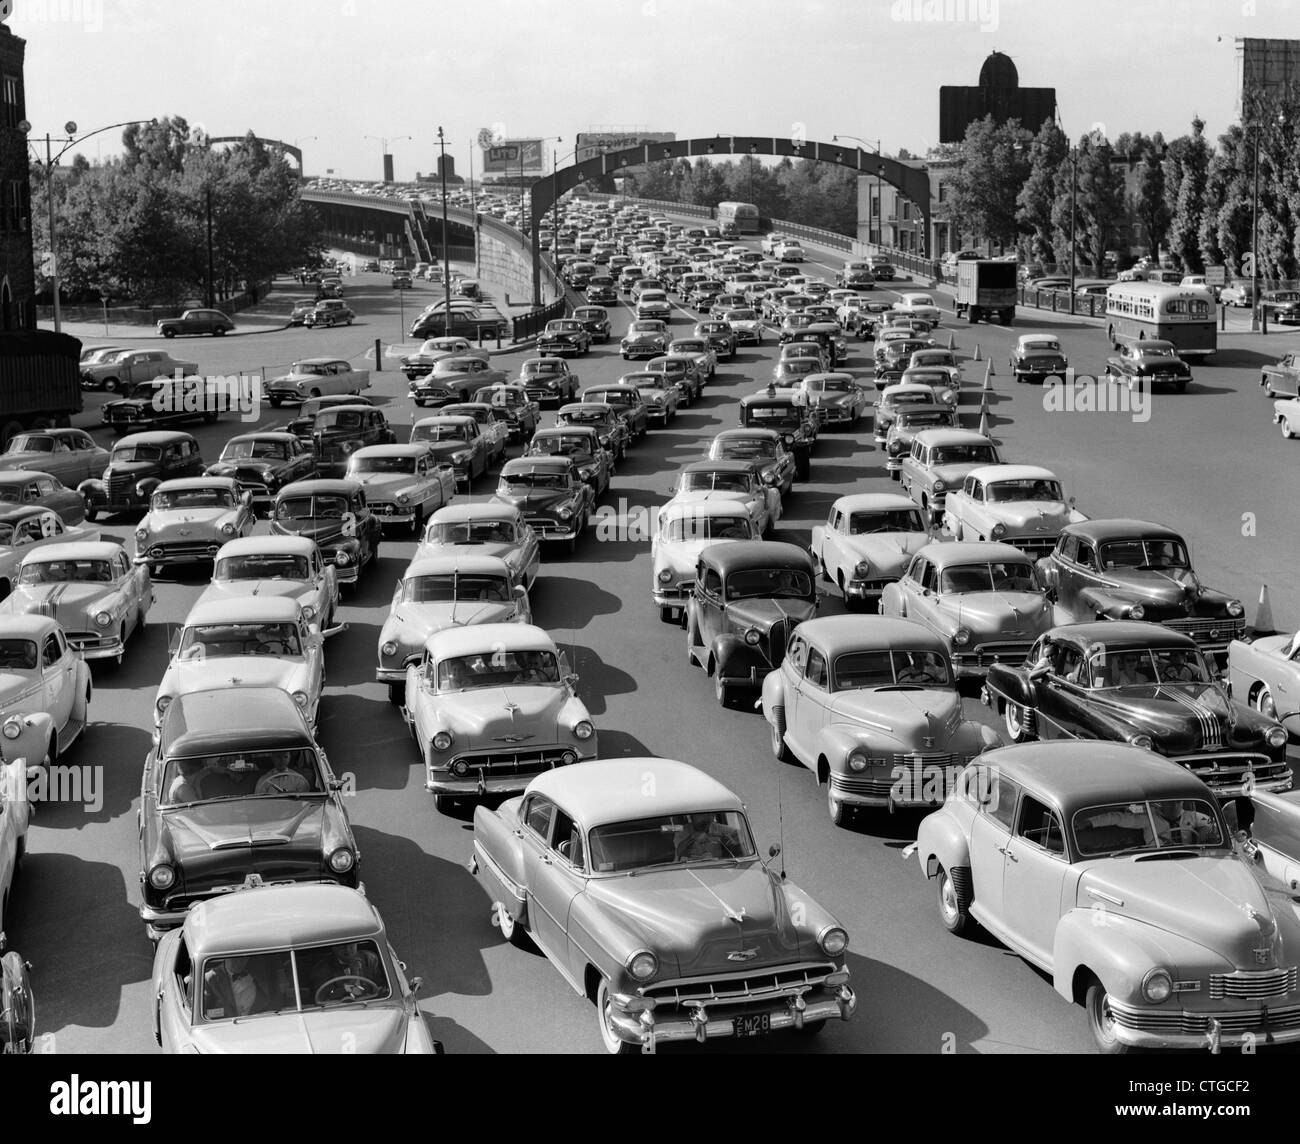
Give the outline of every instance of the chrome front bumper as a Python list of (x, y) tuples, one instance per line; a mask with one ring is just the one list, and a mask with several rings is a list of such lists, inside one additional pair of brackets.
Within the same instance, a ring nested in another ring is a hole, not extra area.
[[(69, 636), (68, 643), (86, 660), (117, 658), (124, 654), (125, 644), (121, 639), (115, 637), (108, 639), (88, 637), (80, 641)], [(90, 639), (95, 641), (92, 646)]]
[(1123, 1044), (1135, 1047), (1158, 1049), (1200, 1049), (1218, 1053), (1220, 1048), (1293, 1043), (1300, 1041), (1300, 1004), (1205, 1013), (1182, 1010), (1163, 1011), (1122, 1004), (1107, 996), (1107, 1002), (1112, 1014), (1114, 1036)]

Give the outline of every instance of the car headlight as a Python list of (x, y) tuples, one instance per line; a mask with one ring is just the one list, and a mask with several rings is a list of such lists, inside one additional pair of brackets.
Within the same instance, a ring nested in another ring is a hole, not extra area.
[(1134, 734), (1127, 737), (1128, 744), (1132, 746), (1147, 750), (1153, 750), (1153, 738), (1148, 734)]
[(306, 692), (299, 690), (292, 693), (292, 697), (300, 708), (306, 708), (310, 699)]
[(453, 462), (457, 464), (462, 464), (469, 460), (471, 454), (466, 449), (453, 454)]
[(409, 503), (410, 498), (408, 494), (404, 493), (399, 495), (397, 499), (399, 504), (405, 504)]
[(166, 711), (172, 701), (173, 696), (167, 695), (161, 695), (156, 701), (156, 709), (160, 714)]
[(854, 750), (848, 755), (847, 762), (850, 769), (855, 772), (860, 772), (866, 769), (868, 765), (868, 756), (865, 751), (859, 750)]
[(350, 565), (352, 561), (351, 555), (345, 550), (340, 550), (336, 553), (335, 564), (340, 567), (345, 567)]
[(142, 527), (135, 530), (135, 537), (138, 544), (146, 544), (149, 537), (149, 531)]
[(1135, 604), (1128, 609), (1128, 617), (1135, 620), (1139, 620), (1143, 619), (1145, 612), (1143, 605), (1139, 604)]
[(567, 505), (559, 509), (557, 516), (562, 520), (567, 520), (571, 518), (572, 514), (572, 509)]
[(757, 629), (752, 628), (746, 631), (744, 638), (747, 645), (754, 646), (760, 643), (763, 634)]
[(101, 611), (95, 615), (94, 619), (97, 626), (104, 628), (108, 627), (112, 622), (112, 615), (106, 611)]
[(1162, 968), (1156, 968), (1149, 971), (1142, 980), (1141, 989), (1142, 996), (1148, 1001), (1154, 1003), (1162, 1003), (1172, 995), (1173, 989), (1172, 980), (1168, 971)]
[(22, 729), (22, 721), (18, 718), (11, 718), (6, 720), (3, 726), (3, 734), (5, 738), (12, 740), (20, 736)]
[(668, 584), (672, 579), (672, 573), (670, 569), (666, 568), (660, 570), (656, 577), (661, 584)]
[(453, 737), (450, 732), (444, 730), (436, 733), (432, 739), (432, 744), (435, 750), (444, 751), (450, 749), (453, 741)]
[(171, 887), (176, 881), (175, 870), (169, 865), (161, 864), (150, 869), (148, 877), (150, 885), (154, 888), (160, 890), (165, 890)]
[(946, 484), (941, 478), (936, 478), (932, 486), (932, 490), (936, 493), (943, 492), (946, 488)]
[(1228, 603), (1226, 609), (1228, 616), (1236, 618), (1242, 616), (1244, 612), (1243, 604), (1240, 601), (1234, 600)]
[(572, 730), (575, 737), (584, 741), (591, 738), (594, 733), (594, 728), (591, 722), (587, 720), (582, 720), (575, 725)]
[(637, 981), (647, 981), (654, 977), (658, 970), (658, 959), (651, 951), (643, 950), (634, 954), (626, 963), (629, 974)]
[(304, 381), (299, 381), (295, 384), (295, 388), (300, 390), (304, 388)]
[(302, 608), (303, 617), (309, 622), (316, 620), (317, 613), (316, 608), (310, 604)]
[(956, 630), (952, 637), (953, 644), (957, 646), (964, 646), (968, 644), (972, 635), (969, 630), (963, 627)]
[(864, 560), (859, 562), (855, 566), (855, 576), (860, 578), (865, 577), (870, 573), (870, 565), (868, 561)]
[(1287, 731), (1282, 726), (1277, 726), (1269, 729), (1266, 736), (1266, 741), (1269, 746), (1273, 748), (1280, 748), (1286, 745), (1288, 738)]
[(328, 864), (331, 870), (336, 873), (345, 873), (353, 868), (355, 861), (355, 857), (352, 851), (344, 846), (329, 854)]
[(386, 657), (390, 657), (396, 655), (398, 651), (398, 644), (394, 641), (390, 640), (383, 643), (381, 647), (381, 653)]
[(991, 530), (991, 536), (996, 539), (1005, 536), (1007, 531), (1006, 525), (1000, 522), (995, 524)]
[(233, 523), (227, 523), (221, 526), (221, 531), (224, 536), (230, 537), (235, 535), (237, 531)]
[(342, 451), (345, 453), (351, 453), (361, 447), (359, 442), (353, 441), (344, 441), (342, 444)]
[(896, 439), (888, 443), (888, 451), (891, 456), (897, 456), (903, 452), (903, 444), (900, 439)]
[(824, 953), (830, 956), (837, 956), (843, 953), (849, 942), (848, 935), (842, 927), (832, 926), (824, 930), (818, 937), (818, 944)]

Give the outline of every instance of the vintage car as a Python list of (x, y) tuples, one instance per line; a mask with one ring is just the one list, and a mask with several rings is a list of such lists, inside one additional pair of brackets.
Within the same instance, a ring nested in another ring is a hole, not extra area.
[(58, 620), (43, 614), (0, 615), (0, 711), (3, 715), (4, 758), (9, 759), (25, 758), (31, 767), (54, 761), (67, 751), (87, 724), (92, 685), (90, 669), (78, 650), (69, 642)]
[(305, 316), (302, 324), (307, 328), (330, 328), (339, 325), (351, 326), (356, 318), (356, 312), (343, 301), (341, 297), (327, 295), (315, 303), (311, 310)]
[(1049, 377), (1058, 377), (1062, 383), (1066, 383), (1069, 364), (1058, 337), (1042, 334), (1028, 334), (1020, 336), (1010, 356), (1009, 365), (1018, 383), (1042, 381)]
[(631, 437), (626, 419), (621, 416), (617, 407), (603, 402), (580, 403), (562, 406), (556, 416), (556, 427), (588, 427), (596, 429), (601, 444), (613, 454), (616, 462), (624, 456)]
[(289, 432), (269, 431), (256, 431), (230, 438), (223, 448), (219, 460), (205, 469), (205, 476), (230, 478), (236, 481), (242, 490), (252, 495), (254, 507), (268, 507), (281, 487), (294, 481), (309, 478), (315, 474), (316, 463), (314, 453), (301, 439)]
[(1038, 466), (1000, 464), (974, 469), (966, 475), (960, 487), (950, 490), (945, 499), (944, 527), (955, 540), (993, 540), (1012, 545), (1036, 557), (1046, 556), (1054, 550), (1061, 528), (1088, 519), (1073, 507), (1074, 501), (1065, 499), (1060, 482), (1052, 471)]
[(950, 349), (939, 347), (933, 347), (926, 349), (914, 350), (907, 369), (941, 370), (948, 375), (947, 387), (954, 391), (960, 390), (962, 379), (962, 368), (954, 352)]
[(148, 565), (155, 577), (166, 567), (209, 563), (213, 561), (222, 544), (231, 539), (247, 535), (256, 523), (251, 494), (243, 491), (237, 481), (229, 477), (195, 477), (166, 481), (156, 487), (151, 495), (149, 511), (135, 529), (136, 563)]
[(703, 336), (675, 339), (668, 345), (667, 356), (674, 357), (685, 355), (694, 357), (696, 362), (696, 373), (702, 385), (713, 378), (716, 372), (717, 360), (717, 353), (709, 339)]
[(658, 374), (679, 387), (683, 404), (689, 404), (702, 393), (705, 378), (701, 368), (699, 356), (694, 354), (667, 354), (653, 357), (645, 366), (645, 372)]
[(361, 570), (378, 556), (381, 537), (381, 524), (368, 505), (364, 488), (354, 480), (314, 479), (285, 486), (277, 496), (272, 514), (272, 530), (275, 535), (304, 537), (316, 543), (324, 560), (334, 567), (337, 582), (340, 586), (357, 582)]
[(663, 622), (676, 622), (684, 613), (687, 599), (693, 594), (700, 554), (705, 548), (733, 541), (760, 540), (761, 535), (749, 515), (737, 504), (725, 498), (684, 503), (670, 503), (658, 512), (655, 531), (651, 545), (652, 573), (652, 598)]
[(396, 444), (396, 436), (381, 409), (368, 405), (351, 404), (325, 407), (316, 414), (311, 428), (311, 441), (316, 464), (316, 474), (321, 477), (342, 477), (345, 473), (353, 453), (366, 446)]
[(979, 467), (1003, 463), (998, 451), (990, 439), (974, 431), (958, 428), (929, 428), (914, 435), (909, 452), (902, 453), (897, 471), (903, 490), (936, 520), (944, 508), (948, 491), (960, 487), (969, 472)]
[(79, 493), (64, 486), (62, 482), (44, 471), (16, 470), (0, 471), (0, 511), (6, 511), (12, 506), (38, 507), (54, 511), (66, 525), (77, 525), (86, 519), (85, 502)]
[[(932, 328), (939, 325), (942, 319), (942, 311), (935, 303), (932, 295), (925, 293), (905, 292), (900, 294), (899, 300), (893, 304), (893, 311), (909, 317), (918, 318), (929, 323)], [(877, 278), (882, 276), (877, 272)]]
[(729, 360), (734, 357), (737, 347), (737, 338), (729, 323), (722, 320), (709, 319), (696, 323), (693, 330), (693, 336), (706, 339), (719, 360)]
[(286, 402), (299, 403), (307, 399), (328, 395), (358, 395), (372, 384), (369, 370), (355, 370), (347, 359), (324, 357), (303, 359), (293, 363), (289, 372), (266, 383), (265, 394), (272, 407), (279, 407)]
[[(427, 447), (415, 441), (414, 433), (412, 443), (369, 446), (351, 453), (345, 479), (356, 482), (364, 488), (369, 509), (384, 528), (400, 524), (407, 526), (412, 536), (420, 536), (426, 518), (453, 499), (458, 477), (453, 468), (453, 460), (432, 455)], [(471, 421), (477, 442), (477, 425)]]
[(927, 523), (911, 500), (898, 494), (853, 494), (837, 498), (831, 505), (825, 524), (814, 526), (811, 536), (811, 551), (823, 577), (837, 584), (848, 606), (878, 601), (885, 587), (899, 579), (912, 558), (930, 539)]
[[(924, 386), (931, 391), (933, 402), (957, 406), (960, 398), (960, 384), (953, 381), (951, 372), (941, 367), (929, 367), (909, 365), (900, 376), (897, 385)], [(913, 354), (914, 361), (918, 354)]]
[(742, 506), (760, 537), (770, 533), (782, 516), (782, 499), (780, 489), (762, 478), (762, 460), (754, 459), (708, 459), (692, 462), (683, 467), (673, 485), (667, 489), (672, 498), (660, 511), (675, 505), (686, 505), (715, 500), (727, 500)]
[(389, 702), (400, 707), (405, 702), (407, 667), (420, 661), (429, 635), (447, 628), (475, 624), (532, 623), (532, 615), (526, 588), (502, 557), (486, 554), (481, 550), (460, 549), (413, 558), (396, 586), (388, 615), (379, 633), (377, 679), (388, 686)]
[(1294, 1003), (1300, 919), (1290, 902), (1270, 895), (1236, 851), (1218, 802), (1200, 780), (1135, 746), (1080, 741), (1007, 747), (988, 753), (967, 767), (945, 805), (920, 823), (916, 851), (923, 875), (937, 881), (940, 921), (951, 933), (963, 933), (972, 920), (1042, 971), (1066, 1000), (1083, 1005), (1097, 1048), (1107, 1054), (1134, 1048), (1211, 1048), (1264, 1045), (1300, 1039), (1300, 1006)]
[(0, 601), (9, 595), (17, 578), (20, 564), (30, 554), (50, 545), (86, 541), (99, 541), (100, 530), (87, 524), (67, 526), (56, 512), (36, 504), (26, 506), (9, 508), (0, 507)]
[(1300, 352), (1293, 352), (1284, 355), (1275, 363), (1262, 366), (1259, 385), (1264, 389), (1266, 398), (1284, 397), (1300, 398)]
[(494, 500), (519, 508), (540, 542), (567, 542), (569, 553), (574, 551), (594, 509), (594, 492), (582, 477), (578, 464), (569, 456), (523, 456), (510, 460), (503, 466)]
[(857, 291), (873, 289), (876, 281), (876, 276), (872, 270), (870, 262), (866, 260), (846, 260), (836, 277), (836, 281), (843, 287)]
[(1014, 547), (993, 542), (934, 542), (919, 549), (901, 577), (881, 591), (880, 614), (914, 619), (929, 626), (945, 644), (958, 678), (981, 677), (996, 663), (1021, 663), (1038, 637), (1053, 626), (1052, 608), (1032, 557)]
[(494, 623), (446, 628), (428, 636), (421, 660), (407, 667), (404, 714), (426, 770), (425, 788), (435, 795), (435, 808), (446, 811), (457, 798), (521, 791), (536, 773), (597, 757), (597, 737), (587, 709), (576, 693), (577, 676), (571, 673), (565, 657), (545, 631), (528, 623)]
[(791, 492), (797, 466), (793, 452), (785, 445), (780, 433), (773, 429), (745, 428), (722, 431), (715, 436), (706, 455), (708, 460), (736, 460), (756, 464), (762, 483), (777, 490), (783, 496)]
[(102, 389), (108, 393), (119, 393), (128, 398), (140, 386), (159, 378), (189, 377), (198, 373), (197, 363), (174, 359), (166, 350), (127, 350), (109, 354), (98, 363), (81, 363), (81, 387), (92, 389)]
[(821, 424), (825, 426), (837, 425), (852, 429), (856, 426), (867, 405), (866, 397), (853, 376), (844, 372), (815, 372), (800, 379), (797, 387), (804, 395), (809, 406), (818, 410)]
[(934, 389), (928, 385), (904, 381), (887, 387), (880, 393), (874, 404), (873, 436), (876, 443), (881, 446), (888, 440), (890, 428), (901, 411), (916, 409), (937, 409), (948, 403), (939, 401)]
[(999, 665), (989, 671), (983, 698), (1002, 713), (1011, 740), (1074, 738), (1113, 740), (1150, 749), (1192, 771), (1221, 797), (1291, 788), (1291, 773), (1286, 760), (1287, 732), (1275, 719), (1232, 703), (1226, 685), (1216, 679), (1193, 639), (1158, 624), (1125, 621), (1093, 622), (1051, 628), (1020, 663)]
[(518, 508), (500, 503), (453, 504), (440, 510), (430, 519), (413, 560), (435, 555), (479, 554), (499, 557), (507, 564), (516, 582), (530, 589), (536, 581), (540, 566), (540, 545), (537, 537)]
[(635, 298), (634, 311), (636, 321), (657, 320), (666, 323), (671, 319), (672, 303), (664, 289), (642, 289)]
[(477, 356), (486, 361), (490, 360), (490, 351), (486, 348), (476, 346), (465, 337), (455, 336), (444, 336), (426, 339), (415, 353), (404, 355), (400, 358), (402, 369), (409, 381), (428, 373), (438, 361), (451, 356)]
[(1061, 532), (1054, 551), (1040, 562), (1040, 570), (1055, 604), (1057, 623), (1123, 619), (1154, 621), (1189, 635), (1207, 652), (1226, 653), (1231, 641), (1241, 639), (1247, 625), (1242, 601), (1204, 586), (1191, 567), (1187, 545), (1179, 534), (1160, 524), (1134, 520), (1091, 520), (1068, 525)]
[[(248, 878), (248, 885), (196, 904), (179, 927), (163, 935), (154, 954), (152, 986), (154, 1038), (166, 1053), (277, 1053), (438, 1054), (443, 1046), (432, 1039), (416, 1002), (422, 978), (407, 979), (405, 964), (396, 956), (376, 907), (359, 891), (336, 885), (264, 885), (259, 878)], [(255, 986), (241, 1005), (235, 983), (247, 975)]]
[(310, 445), (316, 415), (325, 410), (346, 406), (373, 405), (372, 400), (363, 396), (339, 395), (330, 395), (317, 398), (310, 398), (302, 402), (298, 409), (298, 416), (290, 419), (283, 429)]
[(305, 710), (280, 687), (226, 685), (177, 695), (168, 705), (144, 764), (138, 820), (142, 903), (138, 910), (151, 941), (183, 923), (192, 904), (228, 894), (253, 875), (278, 883), (337, 883), (357, 887), (359, 854), (345, 807), (343, 783), (335, 777), (308, 724)]
[(507, 380), (505, 373), (480, 357), (472, 355), (455, 355), (440, 359), (433, 365), (432, 369), (408, 382), (409, 394), (418, 407), (444, 405), (455, 401), (468, 402), (477, 389)]
[(648, 427), (648, 410), (636, 387), (617, 383), (586, 387), (580, 395), (580, 401), (585, 404), (605, 404), (614, 408), (627, 425), (630, 439), (644, 437)]
[[(754, 1037), (785, 1029), (813, 1036), (830, 1020), (851, 1018), (857, 1006), (844, 959), (849, 937), (833, 916), (761, 859), (741, 800), (711, 777), (683, 763), (656, 758), (629, 758), (593, 762), (538, 776), (520, 798), (475, 809), (472, 871), (480, 877), (493, 904), (493, 918), (507, 940), (523, 947), (526, 933), (580, 995), (594, 1002), (602, 1045), (610, 1054), (653, 1052), (660, 1043)], [(633, 782), (653, 783), (651, 806), (644, 805)]]
[(494, 467), (497, 463), (504, 461), (510, 439), (510, 426), (503, 410), (482, 402), (467, 402), (444, 406), (440, 411), (440, 417), (470, 417), (477, 423), (479, 435), (483, 438), (488, 455), (488, 468)]
[(635, 387), (645, 405), (647, 421), (653, 420), (666, 427), (678, 412), (680, 405), (688, 399), (681, 387), (664, 373), (646, 370), (622, 374), (617, 384)]
[(739, 406), (739, 421), (743, 427), (770, 429), (780, 434), (783, 443), (793, 455), (796, 463), (795, 475), (797, 480), (808, 481), (811, 475), (811, 455), (818, 435), (819, 417), (792, 391), (779, 392), (774, 384), (765, 389), (742, 397)]
[(453, 470), (456, 484), (465, 484), (467, 491), (474, 479), (486, 472), (493, 462), (493, 448), (491, 442), (481, 431), (477, 418), (469, 415), (441, 414), (424, 418), (413, 424), (409, 444), (422, 446), (430, 461)]
[(683, 623), (687, 631), (687, 658), (713, 676), (717, 701), (727, 707), (737, 692), (758, 692), (766, 673), (774, 668), (782, 659), (790, 633), (800, 622), (812, 618), (818, 605), (815, 565), (807, 550), (797, 545), (766, 541), (740, 541), (703, 548), (698, 560), (693, 591), (687, 602)]
[(574, 318), (563, 318), (549, 321), (537, 338), (536, 347), (538, 353), (543, 355), (572, 356), (584, 355), (590, 350), (593, 338), (581, 321)]
[(29, 759), (26, 753), (17, 753), (30, 747), (40, 750), (44, 745), (31, 728), (20, 746), (21, 732), (15, 723), (14, 736), (6, 738), (3, 757), (0, 761), (0, 1055), (30, 1052), (32, 1035), (30, 1021), (35, 1015), (25, 963), (5, 951), (4, 929), (16, 877), (23, 864), (27, 850), (32, 804), (27, 796), (29, 766), (40, 766), (42, 759)]
[(724, 308), (720, 316), (731, 328), (736, 337), (738, 345), (762, 346), (766, 327), (763, 319), (757, 310), (749, 307), (740, 307), (731, 306)]
[(1300, 435), (1300, 399), (1276, 400), (1273, 405), (1274, 412), (1273, 421), (1280, 425), (1283, 436), (1288, 439), (1293, 439)]
[(1267, 889), (1279, 889), (1293, 897), (1300, 888), (1300, 789), (1284, 792), (1269, 793), (1254, 791), (1250, 797), (1233, 800), (1222, 806), (1229, 825), (1235, 828), (1235, 840), (1241, 853), (1252, 863)]
[(651, 358), (664, 354), (671, 339), (666, 321), (658, 319), (642, 319), (638, 318), (630, 322), (627, 334), (621, 339), (620, 346), (621, 357), (625, 360), (635, 357)]
[(538, 430), (524, 452), (523, 456), (567, 456), (577, 463), (580, 476), (592, 489), (594, 495), (600, 496), (608, 489), (614, 466), (613, 454), (600, 441), (599, 433), (594, 427), (562, 426)]
[[(578, 322), (594, 343), (603, 344), (610, 340), (612, 329), (608, 311), (601, 305), (577, 306), (573, 312), (572, 319)], [(610, 301), (616, 301), (616, 296)], [(540, 349), (539, 342), (539, 352), (545, 352)]]
[(875, 388), (879, 391), (891, 384), (899, 383), (911, 365), (915, 352), (932, 347), (932, 343), (927, 339), (909, 336), (892, 341), (878, 342), (874, 363), (874, 378)]
[(586, 299), (589, 303), (600, 304), (600, 306), (618, 304), (618, 292), (614, 279), (608, 275), (600, 274), (592, 277), (588, 282), (584, 291)]
[(1131, 390), (1141, 385), (1149, 386), (1162, 385), (1172, 386), (1180, 393), (1185, 391), (1192, 378), (1190, 366), (1181, 358), (1173, 342), (1151, 339), (1145, 339), (1119, 345), (1115, 354), (1106, 360), (1105, 377), (1126, 383)]
[(167, 708), (178, 696), (221, 686), (277, 687), (289, 694), (303, 711), (313, 729), (316, 725), (325, 676), (323, 638), (344, 630), (342, 626), (324, 631), (305, 616), (300, 604), (290, 596), (255, 597), (251, 595), (199, 602), (192, 608), (172, 642), (170, 662), (157, 690), (155, 701), (155, 727), (159, 725)]
[(307, 537), (280, 535), (256, 535), (229, 541), (221, 547), (215, 559), (212, 580), (194, 607), (213, 601), (260, 597), (282, 597), (295, 600), (305, 619), (327, 630), (332, 627), (339, 600), (337, 570), (326, 561), (315, 541)]
[(44, 546), (23, 559), (11, 593), (0, 606), (0, 615), (40, 615), (57, 620), (68, 643), (85, 659), (112, 659), (121, 664), (128, 637), (144, 628), (154, 595), (148, 569), (133, 563), (120, 544), (111, 541), (85, 541)]
[(1269, 320), (1282, 325), (1300, 324), (1300, 291), (1291, 289), (1263, 291), (1260, 302), (1261, 309), (1267, 311)]
[(559, 357), (537, 357), (523, 360), (515, 382), (524, 386), (530, 399), (537, 402), (552, 401), (561, 404), (567, 401), (576, 400), (580, 385), (579, 379), (572, 371), (567, 361)]
[(41, 431), (19, 433), (12, 437), (0, 458), (0, 471), (23, 470), (50, 475), (70, 489), (76, 489), (83, 481), (99, 476), (108, 464), (110, 454), (83, 429), (53, 428)]
[(1300, 634), (1256, 634), (1253, 639), (1237, 639), (1229, 644), (1227, 655), (1227, 679), (1234, 699), (1283, 724), (1292, 735), (1300, 739), (1300, 670)]
[(84, 481), (77, 489), (86, 504), (86, 520), (94, 522), (100, 513), (111, 514), (147, 510), (153, 490), (164, 480), (201, 476), (204, 466), (197, 441), (187, 433), (168, 431), (153, 431), (124, 437), (116, 442), (101, 478)]
[(539, 425), (540, 405), (530, 398), (523, 386), (515, 384), (497, 384), (479, 389), (473, 395), (473, 403), (486, 403), (503, 414), (510, 428), (511, 441), (528, 441)]
[(288, 326), (302, 326), (308, 314), (314, 310), (317, 303), (313, 298), (297, 298), (290, 303), (291, 309), (287, 321)]
[(805, 621), (790, 636), (785, 655), (763, 681), (761, 707), (770, 729), (773, 756), (780, 762), (798, 761), (815, 773), (819, 785), (826, 784), (828, 811), (834, 825), (841, 825), (855, 808), (937, 805), (947, 797), (958, 775), (972, 758), (1003, 743), (995, 731), (962, 715), (962, 702), (943, 641), (924, 625), (901, 619), (836, 616)]

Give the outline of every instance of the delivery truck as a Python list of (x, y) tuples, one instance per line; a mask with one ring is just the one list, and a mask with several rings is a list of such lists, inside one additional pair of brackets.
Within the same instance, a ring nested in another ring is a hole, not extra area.
[(1010, 326), (1014, 318), (1018, 286), (1018, 264), (1013, 261), (983, 260), (964, 260), (956, 263), (955, 312), (959, 318), (965, 315), (971, 324), (996, 316), (1003, 326)]

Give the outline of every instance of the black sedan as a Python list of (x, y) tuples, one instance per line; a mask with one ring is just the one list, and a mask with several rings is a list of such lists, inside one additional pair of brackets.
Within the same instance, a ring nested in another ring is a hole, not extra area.
[(1172, 386), (1180, 393), (1185, 391), (1192, 378), (1190, 366), (1181, 358), (1172, 342), (1153, 339), (1145, 339), (1119, 346), (1115, 355), (1108, 359), (1105, 371), (1106, 376), (1126, 382), (1131, 390), (1142, 384), (1147, 386), (1162, 385)]

